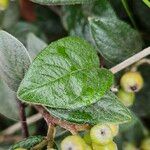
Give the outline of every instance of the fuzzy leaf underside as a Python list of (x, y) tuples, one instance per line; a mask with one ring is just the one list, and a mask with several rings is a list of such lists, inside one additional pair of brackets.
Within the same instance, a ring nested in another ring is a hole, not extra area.
[(2, 30), (0, 30), (0, 75), (1, 77), (7, 84), (12, 90), (16, 92), (20, 83), (24, 77), (26, 71), (27, 71), (30, 64), (30, 58), (26, 49), (21, 42), (8, 33)]

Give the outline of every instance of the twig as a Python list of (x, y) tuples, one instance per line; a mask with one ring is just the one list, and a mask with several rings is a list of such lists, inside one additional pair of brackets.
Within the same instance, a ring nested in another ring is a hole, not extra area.
[(120, 71), (129, 66), (143, 58), (149, 55), (150, 55), (150, 47), (149, 47), (145, 49), (131, 57), (119, 64), (110, 69), (110, 71), (114, 74)]
[(53, 124), (50, 124), (48, 127), (47, 138), (48, 142), (47, 147), (47, 149), (53, 148), (54, 141), (55, 133), (56, 133), (55, 128)]
[(62, 120), (58, 118), (56, 118), (50, 115), (50, 114), (44, 107), (37, 105), (35, 107), (42, 115), (47, 123), (48, 124), (56, 124), (65, 129), (69, 131), (73, 134), (76, 134), (78, 130), (79, 131), (83, 131), (88, 129), (91, 127), (87, 124), (83, 124), (81, 125), (72, 123)]
[(21, 140), (22, 139), (21, 136), (12, 136), (8, 135), (10, 136), (6, 135), (0, 135), (0, 143), (4, 143), (2, 144), (12, 142), (13, 143)]
[(30, 149), (33, 150), (40, 150), (47, 145), (48, 142), (47, 139), (44, 139), (44, 140), (36, 145), (32, 148)]
[[(19, 122), (9, 127), (0, 133), (2, 133), (4, 135), (8, 135), (12, 134), (21, 129), (21, 123)], [(39, 120), (43, 118), (41, 114), (39, 113), (37, 114), (36, 114), (28, 118), (27, 117), (26, 123), (27, 121), (27, 125), (34, 123)]]
[(138, 67), (141, 65), (146, 64), (150, 65), (150, 59), (146, 58), (142, 59), (133, 65), (130, 70), (133, 71), (137, 71)]
[(29, 136), (28, 127), (26, 121), (25, 107), (25, 106), (20, 100), (16, 99), (17, 101), (19, 111), (19, 115), (22, 129), (22, 135), (25, 139), (26, 138)]

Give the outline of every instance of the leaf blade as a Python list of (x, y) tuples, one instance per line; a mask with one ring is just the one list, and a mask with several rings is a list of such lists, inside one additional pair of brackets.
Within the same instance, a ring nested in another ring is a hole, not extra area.
[(99, 69), (99, 62), (98, 57), (95, 50), (85, 41), (79, 38), (75, 37), (67, 37), (52, 43), (44, 50), (37, 56), (30, 68), (23, 81), (22, 82), (18, 91), (18, 97), (23, 101), (31, 103), (40, 104), (56, 108), (71, 108), (84, 106), (93, 103), (99, 99), (109, 89), (113, 82), (113, 74), (109, 70), (103, 69)]
[(122, 123), (130, 121), (132, 119), (132, 115), (130, 111), (124, 106), (112, 92), (109, 92), (105, 95), (97, 102), (96, 103), (89, 106), (83, 107), (79, 109), (69, 110), (58, 109), (54, 109), (47, 107), (46, 108), (50, 113), (56, 117), (75, 123), (84, 124), (86, 123), (94, 125), (94, 124), (103, 123)]
[(1, 77), (8, 85), (13, 91), (17, 91), (19, 85), (24, 76), (25, 72), (27, 71), (30, 64), (30, 58), (28, 54), (28, 53), (23, 45), (18, 40), (8, 33), (4, 31), (1, 30), (0, 33), (0, 73)]

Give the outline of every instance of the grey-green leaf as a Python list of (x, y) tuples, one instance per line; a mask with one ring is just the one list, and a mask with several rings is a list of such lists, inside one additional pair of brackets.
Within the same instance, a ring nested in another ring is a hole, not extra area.
[(122, 123), (127, 122), (132, 120), (132, 114), (129, 109), (124, 106), (112, 92), (109, 92), (103, 96), (99, 101), (92, 105), (85, 107), (79, 108), (81, 109), (68, 110), (58, 109), (54, 109), (47, 107), (46, 108), (53, 116), (72, 122), (82, 124), (86, 123), (94, 125), (94, 124), (103, 123)]
[(5, 83), (0, 80), (0, 114), (4, 115), (4, 116), (14, 120), (18, 120), (19, 117), (18, 112), (16, 98), (16, 93), (15, 93), (9, 89), (9, 88)]
[(30, 64), (30, 59), (27, 51), (23, 45), (23, 44), (18, 41), (18, 40), (8, 33), (2, 30), (0, 32), (0, 75), (1, 77), (8, 85), (13, 91), (17, 91), (19, 85), (24, 76), (26, 71), (27, 71)]
[(33, 62), (21, 84), (18, 91), (18, 95), (19, 99), (28, 103), (32, 103), (39, 104), (47, 106), (54, 108), (64, 108), (68, 109), (72, 108), (76, 108), (84, 106), (89, 105), (99, 100), (110, 88), (113, 83), (113, 74), (109, 70), (105, 69), (99, 69), (99, 60), (96, 52), (90, 44), (83, 40), (79, 38), (75, 37), (67, 37), (52, 43), (45, 49), (39, 54)]
[(95, 1), (93, 0), (30, 0), (36, 3), (38, 3), (44, 5), (65, 5), (80, 4), (89, 3)]
[(14, 150), (18, 148), (22, 148), (29, 149), (33, 148), (34, 146), (38, 144), (44, 140), (44, 137), (42, 136), (32, 136), (19, 142), (10, 147), (9, 150)]
[(116, 64), (126, 59), (135, 54), (141, 50), (142, 50), (142, 42), (138, 32), (133, 29), (127, 24), (123, 22), (118, 19), (112, 19), (108, 17), (99, 18), (97, 17), (92, 17), (94, 18), (89, 18), (90, 28), (91, 26), (91, 31), (94, 40), (99, 52), (103, 55), (103, 57), (107, 60), (112, 64)]
[(30, 56), (33, 60), (37, 55), (38, 53), (46, 47), (47, 47), (47, 45), (44, 41), (40, 39), (32, 33), (29, 33), (27, 36), (27, 48)]

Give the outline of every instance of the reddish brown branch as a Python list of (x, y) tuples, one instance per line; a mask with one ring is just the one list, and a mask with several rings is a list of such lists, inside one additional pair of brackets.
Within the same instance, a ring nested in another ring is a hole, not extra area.
[(75, 134), (79, 131), (83, 131), (88, 129), (91, 127), (87, 124), (83, 124), (81, 125), (72, 123), (62, 120), (58, 118), (56, 118), (51, 115), (50, 114), (44, 107), (37, 105), (35, 106), (36, 110), (37, 110), (42, 114), (44, 118), (47, 123), (47, 124), (51, 124), (55, 125), (55, 124), (60, 126), (65, 129), (69, 131), (73, 134)]
[(19, 115), (22, 129), (22, 136), (25, 138), (29, 136), (27, 123), (26, 122), (26, 117), (25, 110), (25, 106), (21, 101), (17, 99), (18, 107), (19, 111)]

